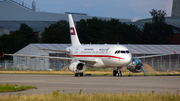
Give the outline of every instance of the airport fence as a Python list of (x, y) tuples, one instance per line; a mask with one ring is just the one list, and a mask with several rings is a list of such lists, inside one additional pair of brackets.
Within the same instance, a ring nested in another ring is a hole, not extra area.
[[(51, 62), (49, 63), (50, 62), (45, 63), (47, 62), (42, 63), (38, 62), (40, 63), (29, 63), (31, 62), (24, 63), (18, 64), (20, 63), (16, 63), (14, 62), (13, 64), (13, 61), (2, 61), (4, 62), (0, 62), (0, 70), (30, 70), (41, 71), (50, 70), (48, 71), (55, 70), (57, 71), (62, 70), (68, 70), (67, 65), (68, 67), (69, 63), (65, 61), (57, 62)], [(169, 61), (168, 62), (166, 61), (145, 61), (144, 64), (147, 64), (148, 68), (153, 68), (149, 70), (152, 70), (164, 72), (169, 71), (180, 71), (180, 62), (178, 61), (173, 62)], [(115, 68), (88, 68), (86, 69), (92, 71), (100, 70), (104, 70), (108, 71), (105, 69), (112, 70)]]
[(164, 62), (156, 61), (158, 62), (150, 61), (149, 62), (147, 61), (144, 63), (147, 64), (151, 67), (149, 68), (151, 68), (157, 71), (163, 71), (161, 72), (170, 71), (180, 71), (180, 66), (178, 61), (174, 62), (169, 61), (171, 62), (162, 61)]

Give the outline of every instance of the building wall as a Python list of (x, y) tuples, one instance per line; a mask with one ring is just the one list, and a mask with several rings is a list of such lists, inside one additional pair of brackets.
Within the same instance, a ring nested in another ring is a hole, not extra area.
[[(50, 68), (50, 63), (48, 58), (42, 58), (26, 57), (20, 57), (14, 56), (13, 59), (13, 66), (20, 70), (46, 70)], [(40, 49), (31, 44), (29, 44), (29, 45), (25, 47), (14, 54), (19, 54), (34, 55), (43, 55), (48, 56), (50, 55), (46, 52), (42, 50), (38, 50)]]
[(20, 57), (14, 56), (13, 59), (13, 67), (14, 67), (18, 70), (47, 70), (51, 68), (50, 65), (49, 59), (45, 58), (40, 58), (26, 57)]
[(1, 29), (0, 27), (0, 36), (4, 34), (10, 34), (10, 30), (8, 29)]
[(173, 0), (172, 13), (172, 17), (180, 17), (180, 0)]
[(174, 38), (173, 36), (172, 44), (180, 44), (180, 33), (174, 33)]

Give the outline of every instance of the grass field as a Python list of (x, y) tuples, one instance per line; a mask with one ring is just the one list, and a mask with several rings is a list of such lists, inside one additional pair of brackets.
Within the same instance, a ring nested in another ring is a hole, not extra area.
[[(69, 71), (0, 71), (0, 74), (42, 74), (57, 75), (73, 75), (75, 74)], [(84, 75), (88, 74), (95, 75), (112, 75), (112, 71), (86, 71), (85, 70)], [(151, 76), (162, 75), (180, 75), (180, 72), (172, 71), (170, 72), (149, 72), (150, 77)], [(122, 72), (122, 75), (125, 76), (129, 75), (129, 72)], [(134, 75), (142, 75), (143, 77), (144, 73), (142, 72), (140, 73), (134, 73)], [(132, 75), (131, 71), (130, 74), (131, 75)]]
[(170, 93), (158, 94), (152, 91), (151, 93), (135, 93), (137, 94), (127, 93), (114, 94), (108, 93), (110, 94), (101, 93), (97, 93), (81, 94), (81, 91), (78, 91), (80, 92), (76, 94), (68, 93), (59, 94), (60, 89), (56, 91), (52, 92), (52, 94), (34, 95), (30, 95), (26, 94), (22, 95), (19, 93), (18, 94), (13, 96), (11, 95), (4, 96), (0, 96), (0, 101), (34, 101), (180, 101), (180, 96), (179, 91), (176, 93)]
[(0, 84), (0, 92), (10, 92), (21, 91), (29, 89), (38, 89), (36, 87), (30, 86), (16, 85), (9, 85), (8, 83), (6, 84)]
[[(166, 93), (168, 92), (162, 93), (156, 93), (153, 91), (149, 93), (121, 93), (117, 94), (109, 93), (110, 94), (104, 93), (86, 93), (86, 94), (81, 92), (82, 90), (79, 91), (79, 93), (65, 93), (65, 91), (62, 91), (59, 90), (52, 92), (52, 94), (30, 95), (28, 94), (23, 94), (19, 93), (16, 95), (12, 95), (0, 96), (0, 101), (41, 101), (180, 101), (180, 93), (178, 90), (177, 93)], [(73, 75), (75, 74), (69, 71), (0, 71), (0, 74), (38, 74), (61, 75)], [(112, 71), (85, 71), (84, 74), (99, 75), (112, 75)], [(170, 71), (172, 72), (150, 72), (149, 74), (153, 76), (154, 75), (180, 75), (180, 73), (175, 71)], [(129, 75), (129, 72), (122, 72), (124, 76), (125, 75)], [(143, 75), (143, 73), (135, 73), (135, 75)], [(15, 87), (15, 85), (13, 85), (13, 90)], [(132, 73), (131, 74), (132, 76)]]

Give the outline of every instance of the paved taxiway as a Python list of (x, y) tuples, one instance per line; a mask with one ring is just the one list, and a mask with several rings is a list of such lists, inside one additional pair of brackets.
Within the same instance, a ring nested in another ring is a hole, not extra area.
[[(75, 77), (72, 75), (40, 75), (20, 74), (0, 74), (0, 84), (5, 83), (21, 85), (31, 85), (36, 87), (39, 89), (35, 89), (17, 92), (11, 92), (11, 94), (23, 93), (30, 94), (45, 94), (43, 93), (49, 94), (58, 89), (60, 89), (60, 93), (62, 93), (64, 89), (66, 93), (68, 92), (75, 93), (79, 92), (81, 88), (83, 93), (96, 93), (94, 92), (101, 93), (110, 93), (135, 92), (149, 92), (153, 91), (162, 93), (167, 91), (168, 92), (177, 92), (178, 89), (180, 92), (180, 76), (153, 76), (145, 77), (141, 76), (137, 77), (123, 77), (103, 76), (93, 76)], [(5, 94), (10, 94), (8, 93), (0, 93), (0, 95)]]

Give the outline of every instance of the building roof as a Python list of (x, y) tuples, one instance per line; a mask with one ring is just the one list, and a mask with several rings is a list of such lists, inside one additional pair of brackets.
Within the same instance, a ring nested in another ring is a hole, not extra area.
[[(130, 52), (137, 54), (161, 54), (174, 53), (175, 50), (177, 54), (180, 54), (180, 45), (137, 45), (127, 44), (123, 44), (124, 46), (128, 48)], [(15, 53), (16, 54), (21, 54), (23, 51), (26, 52), (30, 50), (32, 50), (27, 48), (27, 47), (32, 48), (33, 46), (33, 49), (35, 48), (34, 47), (36, 47), (35, 49), (37, 50), (34, 50), (33, 51), (32, 54), (30, 52), (29, 55), (33, 55), (34, 55), (35, 51), (39, 52), (42, 51), (43, 51), (47, 54), (52, 53), (59, 53), (61, 52), (57, 52), (42, 50), (38, 50), (41, 49), (46, 49), (61, 50), (66, 50), (66, 48), (71, 46), (71, 44), (29, 44), (29, 45)], [(29, 53), (25, 53), (27, 54)], [(40, 53), (39, 55), (41, 55)]]
[[(17, 30), (19, 30), (21, 24), (24, 23), (26, 24), (33, 29), (34, 32), (43, 32), (45, 27), (47, 27), (51, 24), (56, 22), (60, 20), (67, 20), (68, 22), (68, 14), (55, 13), (43, 12), (37, 11), (33, 11), (29, 6), (25, 6), (23, 2), (19, 3), (18, 4), (17, 0), (0, 0), (0, 28), (9, 29), (10, 29), (11, 32), (13, 32)], [(73, 13), (72, 15), (75, 22), (80, 20), (83, 19), (90, 19), (96, 16), (91, 16), (80, 14)], [(122, 22), (126, 22), (127, 24), (131, 23), (131, 19), (127, 19), (115, 18)], [(105, 20), (109, 20), (112, 18), (108, 17), (96, 17)]]
[[(16, 2), (16, 0), (3, 0), (5, 1), (0, 1), (0, 12), (1, 18), (0, 16), (0, 21), (55, 21), (64, 20), (68, 20), (68, 14), (57, 13), (43, 12), (38, 11), (34, 11), (31, 9), (27, 7), (22, 4), (22, 5)], [(72, 14), (74, 21), (79, 21), (81, 19), (88, 19), (93, 17), (95, 16), (80, 15), (75, 13), (73, 14)], [(122, 22), (131, 22), (131, 19), (127, 19), (115, 18), (118, 19)], [(112, 18), (109, 17), (97, 17), (102, 19), (106, 19), (108, 20)]]
[[(165, 17), (165, 22), (168, 24), (173, 26), (177, 28), (180, 28), (180, 17)], [(149, 19), (142, 19), (135, 22), (139, 23), (141, 22), (142, 24), (144, 21), (144, 23), (148, 22), (152, 22), (152, 18), (147, 18)]]

